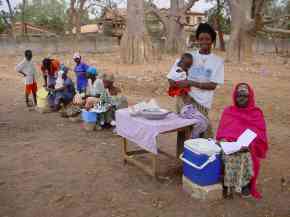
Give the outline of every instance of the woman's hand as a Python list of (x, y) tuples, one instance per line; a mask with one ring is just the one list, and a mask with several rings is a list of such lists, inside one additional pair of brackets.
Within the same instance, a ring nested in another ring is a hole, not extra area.
[(240, 150), (240, 152), (246, 152), (250, 151), (249, 147), (242, 147)]
[(221, 142), (227, 142), (227, 140), (225, 139), (221, 139), (223, 140), (216, 141), (216, 143), (220, 148), (221, 146)]
[(172, 87), (179, 87), (180, 88), (189, 87), (190, 85), (189, 81), (187, 80), (180, 81), (176, 82), (174, 80), (170, 80), (169, 78), (169, 85)]
[(203, 83), (194, 81), (189, 80), (191, 81), (188, 81), (189, 86), (195, 87), (203, 90), (215, 90), (217, 86), (217, 84), (213, 82), (207, 82)]
[(179, 81), (177, 84), (177, 86), (181, 88), (188, 87), (190, 86), (190, 81), (188, 80), (182, 80), (184, 81)]

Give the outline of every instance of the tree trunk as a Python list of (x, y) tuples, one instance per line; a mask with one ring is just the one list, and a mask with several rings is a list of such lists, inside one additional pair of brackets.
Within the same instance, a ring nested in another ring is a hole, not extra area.
[(25, 16), (25, 11), (26, 1), (24, 0), (22, 2), (22, 34), (23, 38), (26, 34), (25, 35), (26, 31)]
[(76, 38), (78, 42), (80, 40), (81, 28), (81, 20), (83, 15), (85, 11), (84, 7), (87, 0), (80, 0), (80, 4), (76, 14), (76, 20), (75, 18), (76, 24), (75, 22), (76, 30)]
[(152, 51), (152, 44), (149, 36), (147, 32), (145, 24), (144, 1), (142, 0), (127, 0), (127, 23), (125, 32), (122, 37), (121, 44), (121, 58), (124, 63), (133, 64), (140, 64), (151, 61)]
[(223, 32), (222, 32), (220, 20), (221, 14), (221, 7), (220, 0), (217, 0), (217, 11), (218, 9), (217, 13), (216, 22), (217, 27), (218, 35), (219, 40), (220, 48), (221, 51), (225, 51), (225, 44), (223, 36)]
[(72, 34), (73, 34), (74, 23), (75, 11), (74, 4), (75, 6), (75, 0), (71, 0), (70, 2), (70, 6), (68, 12), (69, 20), (68, 18), (69, 33)]
[(10, 33), (13, 39), (16, 39), (14, 32), (14, 16), (10, 1), (11, 0), (6, 0), (8, 7), (10, 16), (11, 24), (9, 24), (10, 28), (9, 34)]
[(184, 27), (181, 23), (177, 22), (177, 18), (182, 19), (178, 16), (180, 16), (180, 10), (183, 9), (184, 5), (184, 1), (182, 0), (171, 0), (171, 6), (169, 12), (169, 17), (167, 27), (168, 34), (167, 32), (167, 38), (165, 44), (165, 48), (167, 52), (171, 54), (175, 54), (179, 53), (185, 49), (186, 43), (186, 39), (184, 33)]
[(13, 19), (14, 16), (13, 11), (11, 5), (10, 0), (6, 0), (8, 7), (11, 19)]
[(81, 40), (80, 39), (81, 29), (81, 16), (80, 12), (77, 12), (75, 15), (75, 36), (77, 41)]
[(253, 33), (255, 27), (254, 22), (251, 18), (251, 14), (252, 2), (251, 0), (244, 0), (242, 1), (233, 0), (229, 1), (230, 5), (231, 15), (232, 20), (231, 25), (231, 36), (227, 52), (227, 60), (236, 62), (240, 62), (244, 60), (248, 57), (252, 57), (253, 53), (252, 48), (254, 38), (251, 33)]

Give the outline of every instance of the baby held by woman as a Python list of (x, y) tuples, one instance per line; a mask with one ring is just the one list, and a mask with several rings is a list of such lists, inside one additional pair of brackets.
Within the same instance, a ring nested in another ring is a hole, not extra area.
[(183, 102), (184, 105), (180, 112), (180, 116), (187, 119), (196, 119), (196, 123), (193, 130), (192, 134), (192, 138), (199, 138), (201, 134), (207, 130), (208, 125), (208, 121), (206, 117), (197, 110), (191, 103), (191, 98), (189, 94), (191, 90), (189, 86), (180, 87), (176, 84), (179, 84), (186, 80), (187, 80), (189, 71), (193, 64), (193, 58), (191, 54), (189, 53), (184, 53), (181, 57), (179, 61), (177, 61), (176, 67), (175, 67), (171, 70), (167, 76), (168, 79), (176, 85), (172, 85), (169, 87), (168, 94), (169, 96), (174, 97), (180, 98)]

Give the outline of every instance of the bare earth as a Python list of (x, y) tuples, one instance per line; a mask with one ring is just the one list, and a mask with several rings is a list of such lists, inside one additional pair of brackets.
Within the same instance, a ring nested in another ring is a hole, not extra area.
[[(276, 217), (290, 217), (290, 165), (289, 161), (290, 147), (290, 111), (290, 64), (285, 63), (283, 59), (268, 55), (256, 57), (255, 62), (236, 65), (226, 63), (226, 76), (225, 85), (217, 90), (213, 109), (211, 113), (211, 118), (216, 128), (223, 106), (231, 104), (231, 91), (234, 85), (240, 81), (250, 82), (255, 88), (257, 104), (263, 109), (267, 120), (270, 143), (270, 149), (267, 159), (263, 161), (259, 182), (259, 188), (263, 194), (263, 200), (243, 199), (237, 197), (233, 200), (224, 200), (215, 202), (205, 203), (192, 199), (181, 190), (181, 182), (180, 163), (161, 156), (160, 161), (161, 180), (157, 182), (132, 165), (124, 165), (121, 156), (121, 140), (109, 131), (95, 132), (85, 132), (81, 127), (81, 123), (73, 123), (66, 119), (61, 118), (58, 113), (42, 114), (27, 110), (24, 103), (22, 78), (15, 73), (14, 66), (22, 57), (0, 57), (0, 217), (7, 217), (158, 217), (187, 217), (197, 216), (220, 217), (243, 216)], [(113, 54), (99, 55), (85, 55), (87, 63), (95, 65), (103, 71), (110, 71), (115, 73), (118, 79), (117, 83), (129, 98), (130, 104), (146, 99), (155, 98), (165, 107), (174, 110), (174, 100), (166, 95), (167, 83), (165, 77), (169, 67), (174, 62), (174, 58), (165, 58), (157, 63), (137, 66), (120, 65), (118, 56)], [(174, 153), (175, 143), (175, 135), (161, 136), (161, 147)], [(64, 62), (71, 65), (70, 56), (58, 55)], [(39, 64), (42, 57), (35, 57), (35, 61)], [(280, 181), (283, 176), (286, 182)]]

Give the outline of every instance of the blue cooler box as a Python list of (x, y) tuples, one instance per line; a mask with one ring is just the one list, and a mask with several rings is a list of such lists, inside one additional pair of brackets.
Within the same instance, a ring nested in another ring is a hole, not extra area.
[(82, 110), (81, 115), (83, 121), (87, 123), (96, 123), (97, 121), (98, 114), (96, 112), (92, 112), (84, 110)]
[(222, 166), (221, 155), (219, 154), (214, 154), (210, 156), (209, 156), (205, 154), (200, 154), (195, 152), (191, 149), (185, 145), (184, 148), (184, 152), (182, 157), (181, 155), (181, 159), (183, 162), (183, 175), (193, 182), (193, 183), (197, 184), (201, 186), (213, 185), (219, 183), (221, 180), (221, 174)]

